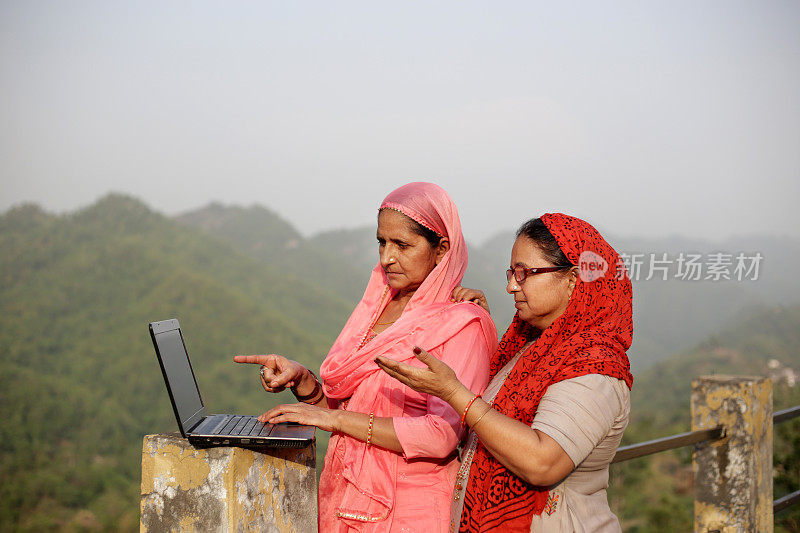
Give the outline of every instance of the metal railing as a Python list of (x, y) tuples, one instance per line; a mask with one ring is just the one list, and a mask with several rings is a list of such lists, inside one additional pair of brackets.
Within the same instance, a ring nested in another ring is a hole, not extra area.
[(611, 463), (616, 463), (690, 445), (725, 438), (726, 434), (726, 429), (722, 426), (715, 427), (717, 428), (692, 431), (621, 447), (617, 451)]
[(800, 490), (793, 492), (788, 494), (778, 499), (773, 502), (773, 513), (776, 513), (789, 507), (799, 502), (800, 502)]
[[(724, 426), (720, 426), (710, 429), (698, 430), (674, 435), (621, 447), (617, 451), (611, 462), (617, 463), (691, 445), (714, 441), (726, 438), (726, 430)], [(800, 502), (800, 490), (798, 490), (773, 501), (773, 514)], [(800, 417), (800, 405), (773, 413), (773, 424), (781, 423)]]
[(794, 418), (800, 417), (800, 405), (778, 411), (773, 414), (773, 424), (778, 424), (790, 420)]
[[(773, 502), (773, 513), (776, 513), (791, 506), (800, 502), (800, 490), (797, 490), (778, 499)], [(778, 411), (773, 414), (773, 425), (791, 420), (800, 416), (800, 405)]]

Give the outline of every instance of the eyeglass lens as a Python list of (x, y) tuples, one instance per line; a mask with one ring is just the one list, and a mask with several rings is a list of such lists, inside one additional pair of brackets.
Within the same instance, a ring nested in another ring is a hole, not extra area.
[(519, 283), (523, 282), (527, 278), (527, 273), (524, 268), (518, 267), (512, 269), (508, 269), (506, 272), (507, 282), (510, 282), (513, 274), (514, 279)]

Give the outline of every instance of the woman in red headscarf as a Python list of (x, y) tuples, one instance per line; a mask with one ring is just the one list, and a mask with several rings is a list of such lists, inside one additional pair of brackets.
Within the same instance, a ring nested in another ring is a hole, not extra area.
[(339, 531), (447, 531), (450, 518), (450, 491), (459, 465), (455, 449), (462, 432), (458, 413), (442, 399), (417, 392), (386, 375), (375, 363), (376, 357), (423, 366), (414, 359), (412, 346), (423, 344), (433, 356), (451, 366), (468, 389), (481, 392), (488, 381), (489, 358), (497, 345), (497, 332), (487, 312), (471, 302), (457, 303), (450, 300), (467, 267), (467, 251), (456, 208), (446, 191), (431, 183), (410, 183), (390, 193), (379, 207), (377, 236), (380, 257), (363, 295), (322, 365), (319, 380), (304, 366), (278, 355), (236, 356), (237, 362), (262, 364), (262, 385), (271, 393), (290, 387), (300, 403), (277, 406), (259, 417), (262, 422), (299, 422), (332, 432), (320, 481), (319, 494), (319, 529), (325, 533)]
[[(511, 254), (507, 290), (514, 298), (517, 312), (491, 361), (491, 381), (481, 398), (468, 390), (448, 367), (419, 348), (413, 350), (428, 368), (422, 369), (379, 357), (377, 362), (386, 372), (414, 389), (445, 399), (461, 416), (462, 423), (471, 427), (454, 491), (451, 529), (468, 532), (503, 531), (620, 531), (620, 525), (607, 503), (608, 469), (628, 421), (632, 378), (626, 353), (632, 339), (632, 285), (613, 248), (585, 221), (562, 214), (546, 214), (521, 226)], [(469, 295), (485, 302), (478, 290)]]

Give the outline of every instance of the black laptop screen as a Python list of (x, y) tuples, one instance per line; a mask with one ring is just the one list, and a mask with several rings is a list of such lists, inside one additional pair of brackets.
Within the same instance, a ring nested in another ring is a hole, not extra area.
[(155, 336), (174, 401), (182, 424), (187, 432), (186, 422), (194, 415), (203, 408), (202, 402), (179, 329), (169, 331), (156, 334)]

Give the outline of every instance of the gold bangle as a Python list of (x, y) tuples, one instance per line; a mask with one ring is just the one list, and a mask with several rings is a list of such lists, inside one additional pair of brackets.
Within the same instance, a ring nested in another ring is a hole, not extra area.
[(472, 425), (471, 423), (471, 428), (474, 429), (475, 427), (480, 421), (488, 412), (493, 410), (491, 406), (489, 406), (489, 407)]
[(369, 415), (369, 423), (366, 441), (366, 446), (369, 447), (371, 446), (371, 441), (373, 429), (374, 415), (375, 414), (371, 413)]

